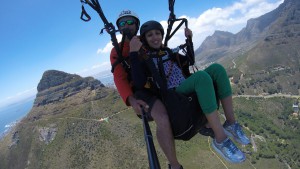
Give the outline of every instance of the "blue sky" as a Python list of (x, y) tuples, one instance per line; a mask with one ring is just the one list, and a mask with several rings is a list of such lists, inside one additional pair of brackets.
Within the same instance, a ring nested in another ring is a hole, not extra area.
[[(92, 18), (91, 22), (84, 22), (80, 20), (81, 6), (80, 0), (66, 0), (62, 1), (38, 0), (18, 0), (16, 1), (2, 1), (0, 8), (0, 19), (1, 23), (0, 32), (1, 41), (0, 42), (0, 107), (32, 95), (36, 94), (36, 88), (43, 74), (47, 70), (58, 70), (73, 74), (78, 74), (82, 76), (86, 76), (98, 73), (104, 70), (110, 69), (109, 54), (111, 47), (110, 38), (108, 34), (99, 35), (100, 29), (103, 28), (103, 24), (98, 15), (93, 9), (86, 5), (85, 8)], [(236, 33), (244, 27), (248, 19), (257, 17), (276, 8), (284, 0), (177, 0), (175, 3), (175, 13), (177, 17), (186, 17), (194, 34), (194, 45), (197, 49), (206, 37), (212, 34), (216, 30), (221, 30)], [(108, 21), (114, 23), (119, 13), (124, 9), (130, 9), (136, 12), (139, 16), (142, 23), (148, 20), (159, 20), (166, 29), (166, 21), (169, 15), (168, 4), (168, 0), (99, 0)], [(182, 30), (179, 30), (169, 43), (169, 47), (179, 45), (178, 42), (183, 42), (183, 35)], [(120, 35), (116, 36), (120, 39)]]

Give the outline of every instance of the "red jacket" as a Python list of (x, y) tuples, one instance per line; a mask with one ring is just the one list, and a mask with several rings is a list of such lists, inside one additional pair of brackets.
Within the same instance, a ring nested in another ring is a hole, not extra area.
[[(133, 95), (132, 87), (132, 83), (128, 81), (127, 76), (128, 75), (127, 73), (121, 64), (117, 64), (119, 65), (115, 66), (113, 74), (114, 78), (114, 82), (120, 95), (127, 106), (131, 106), (130, 105), (127, 99), (128, 99), (129, 96)], [(117, 53), (115, 49), (116, 48), (112, 48), (110, 55), (111, 66), (112, 65), (113, 65), (117, 59), (118, 57)], [(129, 42), (124, 42), (124, 48), (123, 46), (122, 56), (125, 57), (129, 57)]]

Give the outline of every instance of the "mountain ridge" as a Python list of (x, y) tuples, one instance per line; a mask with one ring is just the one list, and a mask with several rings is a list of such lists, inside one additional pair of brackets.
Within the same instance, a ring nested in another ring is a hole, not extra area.
[[(214, 62), (223, 57), (229, 57), (229, 55), (234, 58), (242, 52), (247, 51), (254, 47), (261, 39), (267, 38), (273, 31), (268, 29), (279, 19), (285, 19), (281, 17), (287, 13), (293, 13), (289, 10), (296, 8), (298, 12), (299, 2), (296, 0), (285, 0), (283, 4), (279, 5), (279, 7), (274, 10), (267, 13), (259, 17), (248, 20), (245, 28), (244, 28), (239, 32), (235, 34), (221, 31), (216, 31), (213, 35), (206, 38), (203, 42), (198, 49), (195, 50), (196, 60), (199, 64), (206, 64), (210, 62)], [(221, 43), (223, 38), (227, 39), (226, 43)], [(215, 41), (220, 41), (219, 45), (215, 45)], [(223, 32), (223, 37), (220, 37), (220, 34)], [(298, 16), (294, 18), (299, 18)]]
[(196, 64), (204, 66), (208, 65), (214, 62), (219, 62), (229, 69), (228, 73), (232, 80), (233, 84), (235, 84), (234, 89), (235, 94), (258, 94), (267, 93), (271, 94), (278, 93), (293, 94), (298, 95), (300, 92), (300, 51), (298, 47), (300, 44), (300, 3), (296, 0), (285, 0), (278, 8), (257, 18), (248, 20), (246, 27), (236, 34), (220, 31), (216, 31), (213, 35), (206, 38), (206, 39), (196, 51)]
[[(33, 108), (28, 115), (19, 122), (0, 142), (0, 168), (8, 168), (12, 169), (23, 168), (49, 168), (53, 169), (68, 168), (88, 169), (99, 168), (108, 169), (131, 168), (148, 168), (148, 160), (142, 125), (141, 121), (132, 110), (127, 108), (115, 89), (102, 86), (100, 82), (94, 83), (85, 83), (91, 85), (83, 85), (74, 81), (82, 82), (85, 78), (77, 77), (60, 72), (67, 80), (63, 83), (52, 83), (52, 85), (45, 84), (49, 88), (43, 87), (37, 95), (36, 100), (47, 99), (43, 104), (35, 104)], [(279, 137), (290, 138), (293, 133), (280, 132), (279, 126), (268, 126), (268, 130), (260, 130), (266, 121), (272, 123), (268, 116), (269, 112), (274, 117), (272, 110), (260, 106), (263, 105), (270, 105), (280, 112), (290, 111), (285, 102), (289, 103), (292, 101), (285, 101), (265, 99), (257, 102), (242, 98), (236, 98), (239, 100), (234, 99), (236, 110), (240, 123), (246, 125), (248, 130), (247, 132), (250, 136), (250, 131), (257, 134), (253, 135), (258, 138)], [(181, 141), (176, 141), (177, 155), (179, 159), (186, 168), (194, 169), (203, 168), (224, 168), (224, 163), (218, 162), (218, 157), (214, 154), (210, 148), (210, 138), (199, 135), (197, 135), (187, 142)], [(249, 169), (254, 165), (259, 168), (265, 168), (267, 167), (278, 168), (286, 166), (280, 160), (284, 161), (292, 156), (291, 154), (297, 154), (296, 149), (287, 153), (280, 154), (280, 158), (275, 158), (274, 151), (281, 151), (280, 147), (272, 151), (267, 150), (274, 144), (269, 141), (267, 143), (256, 140), (257, 150), (252, 150), (252, 146), (241, 147), (244, 151), (249, 153), (247, 158), (251, 159), (251, 163), (231, 164), (226, 162), (225, 165), (234, 169), (242, 168)], [(162, 151), (159, 147), (155, 134), (156, 130), (155, 123), (150, 123), (154, 142), (161, 166), (165, 166), (167, 161)], [(55, 100), (39, 93), (48, 93), (48, 96), (59, 93), (68, 91), (71, 92), (77, 91), (73, 94), (66, 94), (62, 98)], [(274, 131), (275, 134), (267, 136), (260, 132), (267, 132)], [(274, 116), (287, 117), (286, 113), (282, 115), (280, 113)], [(72, 90), (69, 88), (75, 88), (85, 86), (79, 90)], [(262, 109), (251, 112), (258, 107)], [(87, 78), (87, 82), (91, 82), (91, 78)], [(274, 119), (274, 123), (278, 123), (278, 119)], [(266, 116), (262, 122), (262, 116)], [(75, 86), (69, 84), (79, 84)], [(41, 81), (46, 80), (42, 78)], [(261, 112), (268, 112), (267, 114)]]
[[(126, 107), (116, 90), (105, 86), (99, 81), (91, 77), (85, 78), (60, 71), (51, 70), (45, 72), (38, 86), (38, 91), (33, 108), (28, 115), (19, 122), (0, 142), (0, 168), (7, 168), (14, 169), (25, 168), (29, 169), (44, 168), (59, 169), (63, 168), (86, 169), (101, 168), (105, 169), (136, 168), (149, 169), (147, 153), (143, 132), (142, 123), (131, 108)], [(235, 169), (244, 168), (300, 168), (300, 149), (299, 145), (300, 135), (300, 125), (299, 118), (292, 116), (294, 99), (280, 97), (272, 98), (253, 98), (249, 97), (241, 98), (233, 98), (235, 114), (240, 124), (245, 127), (246, 134), (251, 137), (252, 143), (256, 145), (254, 150), (253, 145), (243, 146), (238, 145), (246, 154), (248, 160), (241, 164), (231, 164), (222, 160), (210, 149), (211, 138), (197, 135), (188, 142), (176, 141), (177, 156), (185, 168), (193, 169), (204, 168), (231, 168)], [(266, 38), (251, 42), (251, 49), (232, 47), (235, 51), (239, 52), (234, 59), (227, 60), (215, 54), (216, 58), (228, 63), (228, 73), (231, 78), (234, 94), (252, 93), (257, 94), (271, 93), (276, 91), (289, 92), (286, 87), (298, 85), (299, 72), (292, 66), (276, 65), (269, 64), (266, 70), (256, 69), (252, 71), (254, 65), (250, 59), (256, 60), (249, 56), (257, 56), (256, 51), (270, 53), (260, 48), (256, 48), (258, 44), (265, 47), (269, 45), (276, 55), (275, 46), (279, 47), (289, 44), (294, 41), (284, 41), (286, 37), (293, 38), (297, 43), (297, 34), (293, 34), (289, 37), (290, 32), (284, 32), (280, 35), (280, 29), (271, 28), (275, 31), (272, 38)], [(231, 53), (225, 50), (234, 42), (232, 38), (234, 35), (228, 32), (221, 32), (217, 31), (216, 36), (222, 37), (221, 42), (215, 37), (214, 46), (225, 54)], [(156, 139), (156, 126), (152, 121), (150, 124), (156, 149), (161, 166), (167, 166), (167, 161)], [(285, 25), (295, 25), (294, 19), (291, 19)], [(284, 4), (298, 2), (293, 0), (286, 0)], [(294, 50), (287, 50), (286, 55)], [(220, 116), (224, 115), (220, 108)], [(280, 81), (286, 81), (286, 83), (277, 83)], [(241, 36), (242, 40), (248, 36)], [(253, 27), (255, 22), (250, 21)], [(237, 67), (232, 66), (234, 61)], [(257, 55), (264, 59), (263, 55)], [(290, 15), (291, 18), (297, 15)], [(297, 88), (293, 88), (295, 93)]]

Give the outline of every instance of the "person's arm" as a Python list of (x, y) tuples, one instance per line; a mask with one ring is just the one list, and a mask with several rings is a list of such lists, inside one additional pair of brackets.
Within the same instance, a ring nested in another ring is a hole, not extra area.
[[(179, 59), (181, 63), (182, 68), (190, 69), (188, 67), (191, 63), (190, 64), (191, 60), (186, 57), (186, 56), (179, 54)], [(185, 28), (185, 37), (188, 38), (192, 38), (193, 34), (191, 30), (189, 28)]]
[[(131, 85), (128, 80), (127, 76), (128, 76), (127, 72), (125, 71), (121, 64), (117, 64), (115, 68), (113, 74), (115, 84), (118, 91), (121, 97), (127, 106), (131, 105), (130, 104), (128, 100), (128, 97), (133, 95), (133, 91), (132, 90)], [(111, 51), (110, 58), (111, 64), (114, 64), (118, 57), (117, 53), (114, 47)]]
[(147, 103), (142, 100), (137, 100), (134, 96), (130, 96), (129, 95), (128, 100), (129, 103), (137, 114), (142, 115), (142, 107), (147, 113), (149, 108), (149, 107)]
[(131, 77), (132, 75), (133, 85), (138, 89), (143, 89), (146, 83), (147, 83), (146, 68), (146, 63), (141, 60), (140, 59), (138, 51), (139, 51), (142, 45), (142, 44), (137, 36), (136, 36), (134, 37), (133, 37), (130, 43), (130, 53), (129, 58), (130, 56), (131, 70)]
[(130, 56), (131, 68), (131, 74), (133, 82), (133, 85), (138, 89), (143, 89), (145, 85), (147, 82), (146, 70), (146, 66), (145, 62), (142, 62), (139, 58), (138, 52), (131, 52), (129, 58)]
[[(150, 107), (144, 101), (135, 99), (134, 95), (133, 94), (132, 87), (128, 80), (127, 76), (128, 76), (127, 72), (124, 69), (121, 64), (118, 64), (115, 68), (113, 73), (114, 79), (115, 84), (120, 95), (124, 102), (127, 106), (132, 106), (132, 107), (137, 114), (141, 114), (141, 107), (142, 107), (146, 110)], [(111, 51), (110, 58), (111, 64), (115, 63), (115, 60), (116, 62), (118, 56), (115, 49), (113, 48)], [(129, 48), (124, 48), (123, 51), (127, 50)]]

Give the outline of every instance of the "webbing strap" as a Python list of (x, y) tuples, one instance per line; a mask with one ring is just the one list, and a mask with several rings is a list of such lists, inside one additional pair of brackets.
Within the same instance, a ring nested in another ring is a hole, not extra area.
[[(122, 53), (119, 47), (118, 42), (116, 36), (116, 32), (119, 30), (116, 30), (113, 24), (107, 20), (103, 12), (99, 2), (97, 1), (99, 0), (80, 0), (83, 6), (83, 4), (87, 4), (95, 10), (99, 15), (104, 24), (104, 27), (105, 28), (101, 29), (100, 35), (102, 33), (104, 29), (105, 29), (107, 33), (109, 33), (111, 38), (112, 44), (114, 47), (117, 53), (118, 57), (119, 63), (121, 63), (123, 56), (122, 58)], [(84, 7), (82, 7), (82, 15), (81, 19), (85, 21), (89, 21), (90, 20), (88, 16), (89, 16), (85, 10)], [(89, 19), (84, 19), (83, 16), (85, 16)]]
[[(174, 8), (175, 0), (169, 0), (169, 9), (170, 13), (168, 21), (168, 25), (167, 32), (165, 39), (164, 44), (166, 47), (168, 44), (168, 42), (171, 38), (178, 30), (183, 24), (184, 23), (185, 23), (185, 27), (188, 28), (188, 22), (186, 18), (184, 18), (176, 19), (176, 15), (174, 13)], [(190, 66), (194, 65), (195, 61), (194, 49), (192, 39), (190, 36), (186, 39), (186, 45), (185, 43), (186, 51), (185, 55), (186, 54), (190, 62)], [(171, 32), (173, 26), (176, 21), (181, 21), (179, 25), (175, 28), (173, 32)]]
[[(84, 5), (82, 5), (82, 7), (81, 18), (80, 16), (81, 20), (82, 20), (86, 22), (90, 21), (91, 19), (91, 18), (86, 11), (84, 7)], [(84, 18), (85, 17), (87, 18)]]
[[(161, 73), (163, 77), (164, 75), (164, 71), (160, 69), (162, 68), (159, 65), (160, 72), (158, 72), (154, 63), (151, 57), (149, 57), (147, 53), (143, 49), (139, 51), (143, 57), (149, 70), (150, 70), (153, 77), (160, 90), (158, 90), (162, 93), (162, 97), (163, 95), (164, 97), (167, 92), (167, 84), (166, 80), (163, 79), (159, 73)], [(160, 65), (160, 63), (157, 64)]]
[(111, 72), (113, 73), (115, 68), (118, 64), (121, 64), (127, 73), (129, 72), (131, 67), (130, 66), (128, 62), (126, 61), (124, 57), (120, 58), (119, 56), (116, 61), (112, 64)]

